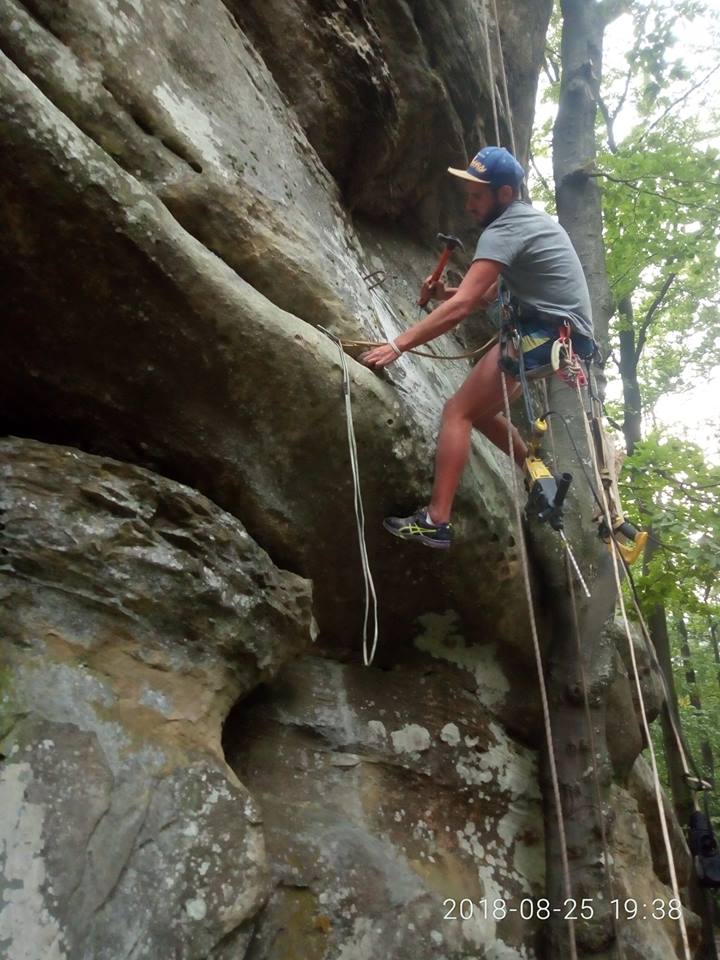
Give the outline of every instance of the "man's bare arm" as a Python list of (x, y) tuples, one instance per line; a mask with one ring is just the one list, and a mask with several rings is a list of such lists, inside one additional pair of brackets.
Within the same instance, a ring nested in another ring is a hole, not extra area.
[(398, 336), (395, 341), (399, 349), (405, 351), (426, 343), (452, 328), (474, 310), (488, 305), (497, 295), (497, 282), (502, 265), (496, 261), (486, 260), (478, 260), (473, 262), (454, 295), (442, 303), (426, 317)]
[(392, 363), (405, 351), (425, 343), (452, 328), (472, 311), (486, 306), (497, 297), (497, 282), (502, 265), (496, 261), (484, 260), (476, 260), (471, 266), (460, 285), (452, 296), (443, 302), (425, 318), (398, 336), (393, 344), (384, 344), (373, 348), (361, 357), (362, 362), (372, 368), (382, 368)]

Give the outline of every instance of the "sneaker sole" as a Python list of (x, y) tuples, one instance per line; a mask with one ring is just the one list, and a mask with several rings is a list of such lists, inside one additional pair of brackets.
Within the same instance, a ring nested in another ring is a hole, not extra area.
[(383, 521), (383, 528), (396, 537), (403, 540), (419, 542), (433, 549), (449, 549), (451, 545), (451, 541), (443, 541), (433, 540), (424, 536), (415, 534), (411, 535), (405, 535), (397, 531)]

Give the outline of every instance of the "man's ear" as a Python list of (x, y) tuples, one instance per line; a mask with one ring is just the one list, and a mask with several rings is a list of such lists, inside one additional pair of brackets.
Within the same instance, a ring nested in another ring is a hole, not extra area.
[(503, 205), (508, 204), (514, 199), (516, 195), (511, 185), (503, 185), (498, 189), (497, 194), (498, 201)]

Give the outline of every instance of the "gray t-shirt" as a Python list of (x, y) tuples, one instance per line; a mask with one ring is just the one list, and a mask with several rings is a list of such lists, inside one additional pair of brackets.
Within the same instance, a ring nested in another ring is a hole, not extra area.
[(545, 314), (569, 318), (573, 330), (593, 338), (593, 329), (590, 298), (586, 280), (578, 257), (565, 230), (547, 214), (517, 199), (492, 223), (484, 230), (479, 239), (473, 260), (486, 259), (502, 263), (501, 275), (508, 290), (523, 303)]

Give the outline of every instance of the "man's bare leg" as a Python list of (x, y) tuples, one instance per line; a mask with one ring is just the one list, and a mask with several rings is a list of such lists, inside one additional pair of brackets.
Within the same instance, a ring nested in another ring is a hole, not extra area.
[[(510, 400), (519, 393), (520, 385), (501, 371), (498, 366), (500, 349), (497, 344), (480, 360), (456, 394), (448, 400), (444, 407), (437, 449), (434, 486), (428, 512), (432, 521), (437, 524), (449, 521), (456, 490), (469, 455), (471, 430), (475, 425), (499, 448), (508, 453), (506, 418), (500, 413), (504, 406), (501, 377), (505, 376)], [(512, 427), (513, 453), (516, 462), (522, 467), (528, 450), (517, 430)]]

